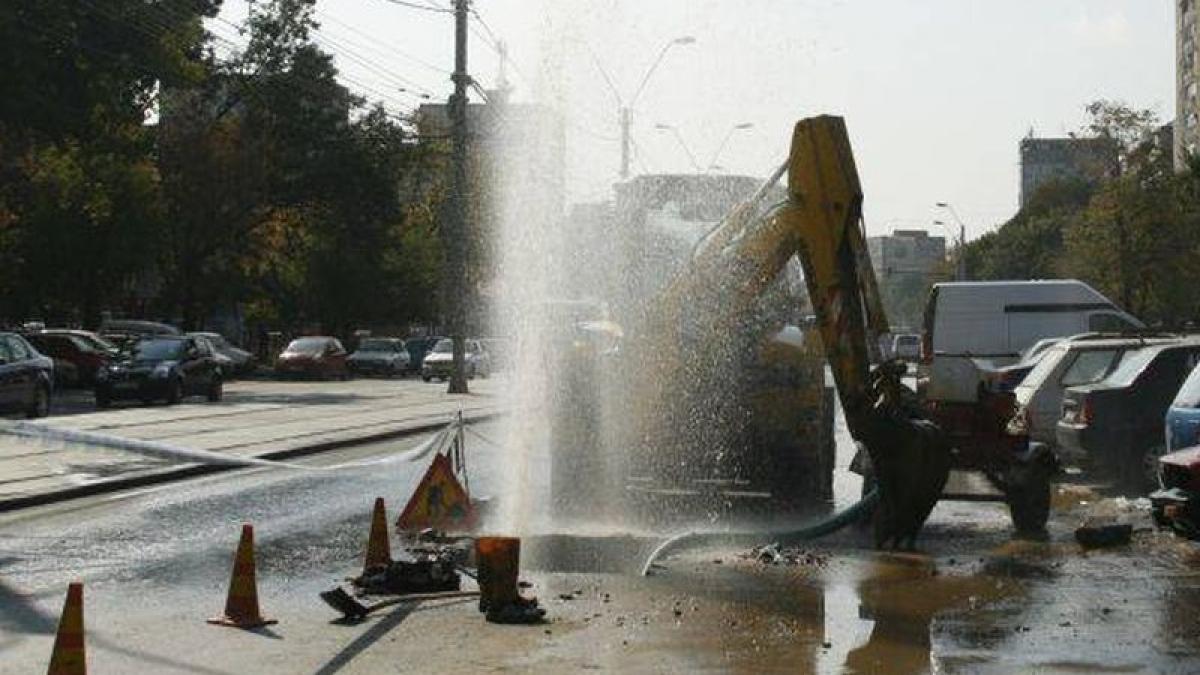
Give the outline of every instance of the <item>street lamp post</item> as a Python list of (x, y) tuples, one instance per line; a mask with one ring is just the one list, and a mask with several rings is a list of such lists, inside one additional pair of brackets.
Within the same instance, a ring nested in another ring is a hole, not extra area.
[(695, 156), (692, 152), (682, 136), (678, 128), (674, 126), (662, 123), (655, 124), (655, 129), (661, 131), (668, 131), (672, 132), (681, 148), (683, 149), (696, 173), (700, 173), (700, 167), (696, 160)]
[[(937, 202), (936, 207), (949, 211), (959, 227), (959, 233), (957, 251), (956, 275), (958, 280), (966, 280), (967, 276), (965, 253), (965, 225), (954, 209), (952, 205), (947, 202)], [(935, 224), (939, 224), (946, 225), (942, 221), (935, 221)]]
[(736, 131), (743, 130), (747, 130), (753, 128), (753, 123), (745, 122), (732, 125), (723, 138), (706, 167), (706, 173), (711, 173), (714, 169), (718, 167), (717, 162), (732, 136)]
[[(622, 180), (626, 180), (629, 176), (631, 132), (631, 110), (648, 83), (650, 78), (661, 63), (670, 49), (677, 45), (691, 45), (697, 41), (693, 36), (681, 36), (667, 42), (659, 52), (657, 57), (644, 74), (636, 91), (627, 103), (623, 102), (618, 91), (613, 86), (613, 92), (617, 96), (619, 105), (619, 121), (621, 132), (621, 167), (620, 176)], [(606, 80), (611, 80), (608, 76), (604, 73)]]

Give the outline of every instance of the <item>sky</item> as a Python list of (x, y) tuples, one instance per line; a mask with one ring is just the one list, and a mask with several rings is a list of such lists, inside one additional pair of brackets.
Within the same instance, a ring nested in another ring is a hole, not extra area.
[[(701, 166), (708, 166), (730, 128), (743, 123), (754, 126), (734, 133), (715, 163), (730, 173), (765, 177), (786, 156), (793, 124), (805, 116), (832, 114), (845, 116), (864, 189), (868, 235), (886, 234), (895, 228), (942, 230), (933, 221), (955, 222), (936, 202), (950, 202), (972, 239), (996, 227), (1016, 212), (1019, 180), (1018, 141), (1032, 130), (1039, 137), (1061, 136), (1084, 125), (1084, 105), (1101, 97), (1156, 111), (1164, 123), (1174, 117), (1174, 2), (1160, 0), (475, 0), (468, 70), (486, 89), (495, 87), (500, 72), (497, 42), (506, 44), (514, 99), (554, 104), (567, 117), (567, 202), (599, 201), (610, 197), (620, 164), (617, 93), (633, 109), (634, 174), (694, 171), (680, 138)], [(335, 54), (348, 86), (401, 114), (427, 100), (444, 101), (451, 90), (449, 72), (453, 66), (453, 18), (449, 13), (423, 10), (388, 0), (320, 0), (318, 43)], [(246, 15), (246, 0), (225, 0), (220, 21), (209, 24), (227, 49), (243, 41), (232, 26)], [(670, 48), (635, 102), (634, 91), (666, 43), (686, 35), (696, 41)], [(417, 6), (448, 8), (450, 0), (403, 0)]]

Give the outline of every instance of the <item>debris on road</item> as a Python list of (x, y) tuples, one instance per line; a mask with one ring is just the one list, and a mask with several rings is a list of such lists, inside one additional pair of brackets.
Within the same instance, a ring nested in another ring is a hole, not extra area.
[(363, 604), (349, 594), (341, 586), (318, 594), (329, 606), (343, 614), (342, 621), (357, 621), (371, 613), (380, 609), (405, 603), (456, 598), (477, 597), (481, 594), (477, 591), (456, 591), (425, 593), (414, 593), (384, 600), (368, 605)]
[(401, 557), (384, 564), (376, 564), (369, 567), (358, 577), (350, 580), (364, 594), (401, 594), (455, 591), (461, 588), (460, 570), (466, 560), (467, 552), (463, 544), (421, 543), (404, 549)]
[(1075, 537), (1078, 543), (1085, 548), (1096, 548), (1125, 545), (1130, 542), (1133, 528), (1131, 524), (1086, 524), (1075, 529)]
[(777, 542), (759, 546), (746, 553), (742, 554), (741, 558), (755, 560), (765, 565), (779, 565), (825, 567), (828, 563), (828, 556), (820, 553), (796, 547), (786, 548)]

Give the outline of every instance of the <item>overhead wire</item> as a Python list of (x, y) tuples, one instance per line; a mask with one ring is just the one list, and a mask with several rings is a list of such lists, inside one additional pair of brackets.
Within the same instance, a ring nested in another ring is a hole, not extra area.
[(422, 5), (406, 1), (408, 0), (383, 0), (384, 2), (412, 9), (420, 10), (429, 12), (446, 13), (452, 14), (454, 10), (450, 9), (442, 8), (436, 6)]

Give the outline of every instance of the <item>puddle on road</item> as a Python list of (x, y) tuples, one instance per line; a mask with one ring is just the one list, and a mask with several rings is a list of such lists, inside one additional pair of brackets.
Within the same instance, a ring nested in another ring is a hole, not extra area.
[[(627, 650), (607, 667), (662, 669), (664, 663), (686, 659), (688, 669), (745, 672), (919, 673), (930, 671), (934, 620), (949, 613), (979, 609), (1021, 595), (1023, 570), (1003, 568), (1000, 574), (947, 574), (938, 570), (933, 559), (920, 554), (878, 554), (860, 549), (799, 556), (800, 564), (767, 565), (726, 552), (691, 552), (672, 559), (661, 573), (645, 581), (632, 575), (633, 570), (658, 541), (634, 537), (586, 537), (556, 536), (523, 539), (522, 557), (529, 559), (528, 570), (619, 573), (602, 584), (621, 605), (601, 605), (618, 616), (615, 626), (622, 640), (592, 635), (591, 640), (621, 643)], [(968, 650), (989, 651), (1004, 637), (984, 631), (967, 637)]]

